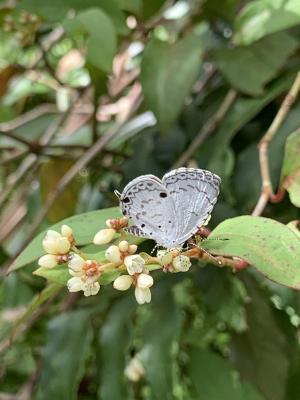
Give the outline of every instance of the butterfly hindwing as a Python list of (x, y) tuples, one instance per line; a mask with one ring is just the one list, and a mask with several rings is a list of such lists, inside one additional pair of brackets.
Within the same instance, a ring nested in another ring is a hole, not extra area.
[(215, 204), (219, 193), (220, 178), (209, 171), (191, 168), (179, 168), (168, 173), (163, 177), (162, 182), (165, 188), (167, 189), (174, 201), (177, 221), (176, 241), (180, 244), (184, 242), (198, 230), (206, 221), (210, 215)]

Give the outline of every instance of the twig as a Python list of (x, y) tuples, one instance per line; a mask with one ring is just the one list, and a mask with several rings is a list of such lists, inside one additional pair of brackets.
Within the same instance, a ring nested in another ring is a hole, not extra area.
[(94, 88), (93, 99), (93, 111), (91, 120), (92, 128), (92, 142), (94, 143), (97, 141), (98, 137), (98, 123), (97, 119), (98, 103), (98, 97), (97, 90), (98, 89)]
[(269, 167), (268, 152), (268, 148), (270, 143), (278, 131), (285, 119), (297, 97), (299, 93), (300, 87), (300, 72), (298, 72), (295, 80), (288, 93), (284, 99), (274, 119), (269, 128), (265, 134), (260, 141), (258, 146), (259, 152), (259, 156), (261, 176), (262, 181), (261, 194), (257, 203), (251, 215), (258, 216), (262, 214), (269, 200), (277, 200), (277, 196), (274, 193), (271, 180)]
[[(33, 237), (37, 229), (43, 220), (46, 216), (49, 210), (57, 198), (65, 189), (71, 181), (75, 178), (79, 171), (88, 165), (110, 142), (118, 133), (120, 128), (127, 120), (121, 124), (117, 124), (113, 127), (96, 141), (93, 146), (88, 149), (78, 160), (66, 173), (57, 184), (57, 185), (54, 191), (50, 193), (43, 207), (40, 211), (36, 216), (33, 223), (31, 225), (30, 230), (27, 235), (27, 239), (20, 250), (19, 253), (29, 244)], [(140, 103), (141, 94), (133, 103), (131, 107), (130, 112), (128, 111), (127, 119), (130, 117)]]
[[(8, 177), (8, 184), (5, 189), (0, 196), (0, 207), (3, 206), (9, 197), (13, 190), (24, 177), (27, 173), (31, 172), (35, 172), (38, 167), (38, 158), (36, 154), (30, 154), (24, 159), (16, 171), (12, 175)], [(39, 143), (40, 146), (44, 146), (48, 144), (59, 128), (65, 121), (68, 117), (78, 99), (79, 95), (78, 94), (70, 107), (65, 113), (61, 115), (59, 119), (52, 122), (49, 126), (45, 133), (40, 140)]]
[(29, 153), (28, 152), (27, 150), (19, 150), (15, 152), (16, 153), (10, 155), (6, 157), (1, 160), (0, 159), (0, 164), (1, 166), (5, 165), (9, 163), (25, 156)]
[(204, 125), (198, 134), (185, 151), (175, 163), (172, 168), (177, 168), (181, 166), (186, 164), (186, 163), (191, 157), (197, 149), (207, 138), (217, 127), (220, 122), (225, 116), (229, 109), (231, 107), (237, 96), (237, 92), (231, 88), (226, 95), (220, 106), (216, 112)]
[(36, 119), (45, 114), (52, 113), (58, 113), (58, 110), (56, 106), (52, 104), (43, 104), (26, 113), (21, 115), (10, 121), (4, 122), (0, 124), (0, 131), (4, 132), (8, 132), (14, 130), (27, 123), (35, 119)]

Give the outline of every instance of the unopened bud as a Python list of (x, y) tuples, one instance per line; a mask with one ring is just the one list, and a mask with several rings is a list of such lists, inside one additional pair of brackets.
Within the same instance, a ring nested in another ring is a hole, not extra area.
[(111, 242), (114, 237), (116, 232), (115, 229), (110, 228), (108, 229), (103, 229), (101, 230), (94, 236), (93, 243), (99, 245), (106, 244), (110, 242)]
[(39, 258), (38, 263), (39, 266), (47, 268), (52, 268), (56, 266), (57, 264), (57, 260), (56, 256), (51, 254), (47, 254)]
[(121, 241), (118, 245), (119, 248), (121, 252), (126, 252), (128, 250), (129, 246), (128, 242), (124, 240), (125, 241)]
[(106, 259), (110, 261), (110, 262), (117, 263), (121, 263), (121, 254), (119, 249), (118, 246), (114, 245), (112, 245), (106, 250), (105, 255)]
[(121, 291), (125, 291), (129, 289), (133, 281), (133, 278), (129, 275), (121, 275), (114, 281), (113, 286), (114, 288)]
[(130, 245), (129, 246), (128, 251), (131, 255), (136, 253), (138, 246), (134, 244)]

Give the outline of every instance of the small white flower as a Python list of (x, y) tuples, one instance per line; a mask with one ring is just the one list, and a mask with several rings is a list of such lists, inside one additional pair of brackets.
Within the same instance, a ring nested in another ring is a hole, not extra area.
[(118, 246), (121, 252), (126, 252), (129, 248), (129, 243), (125, 240), (121, 241), (118, 245)]
[(71, 258), (68, 263), (69, 271), (70, 274), (74, 276), (80, 276), (84, 274), (83, 269), (84, 266), (86, 262), (84, 259), (77, 254), (73, 254)]
[(140, 273), (143, 271), (145, 263), (144, 259), (139, 255), (131, 255), (125, 257), (124, 262), (125, 265), (129, 274), (132, 275), (137, 274), (135, 273)]
[(145, 370), (141, 362), (137, 356), (136, 356), (132, 358), (129, 363), (126, 367), (124, 373), (127, 378), (131, 381), (134, 382), (138, 382), (145, 374)]
[(121, 257), (121, 253), (118, 246), (114, 245), (112, 245), (106, 250), (105, 255), (106, 259), (111, 262), (114, 263), (120, 263), (122, 262)]
[(89, 283), (85, 283), (83, 287), (84, 295), (84, 296), (89, 297), (87, 296), (95, 295), (99, 292), (100, 288), (100, 284), (97, 282), (87, 282)]
[(142, 289), (149, 288), (152, 286), (153, 286), (153, 280), (152, 276), (147, 274), (142, 273), (138, 276), (137, 281), (137, 286)]
[(41, 267), (49, 268), (53, 268), (54, 267), (58, 264), (56, 256), (51, 254), (47, 254), (39, 258), (38, 263)]
[(83, 290), (84, 290), (85, 284), (83, 280), (79, 277), (73, 277), (69, 279), (67, 283), (67, 287), (70, 292), (77, 292)]
[(137, 286), (136, 285), (135, 291), (135, 295), (137, 303), (141, 305), (145, 303), (150, 303), (151, 299), (151, 292), (149, 288), (141, 288)]
[(133, 282), (133, 278), (129, 275), (122, 275), (115, 279), (115, 280), (113, 284), (113, 287), (118, 290), (123, 291), (125, 291), (129, 289)]
[(173, 261), (173, 265), (175, 272), (184, 272), (188, 271), (191, 266), (191, 263), (190, 258), (184, 255), (180, 255), (176, 257), (175, 257)]
[(173, 257), (173, 255), (171, 251), (163, 250), (161, 250), (157, 252), (157, 257), (159, 261), (159, 262), (162, 266), (166, 266), (172, 263)]
[(95, 237), (94, 235), (93, 243), (97, 245), (107, 244), (107, 243), (111, 242), (115, 235), (116, 231), (115, 229), (109, 228), (107, 229), (103, 229), (96, 233)]

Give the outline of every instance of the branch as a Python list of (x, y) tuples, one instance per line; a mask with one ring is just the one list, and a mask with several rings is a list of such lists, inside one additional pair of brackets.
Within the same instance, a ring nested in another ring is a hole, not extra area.
[(135, 100), (132, 104), (130, 111), (128, 111), (127, 119), (121, 124), (117, 124), (113, 127), (106, 133), (99, 138), (78, 160), (66, 173), (61, 179), (58, 183), (55, 189), (48, 197), (44, 205), (44, 206), (36, 216), (33, 223), (32, 223), (25, 242), (19, 251), (19, 253), (29, 244), (33, 237), (36, 231), (59, 195), (63, 192), (70, 182), (75, 178), (79, 171), (85, 167), (97, 156), (104, 150), (105, 146), (107, 146), (118, 133), (121, 127), (129, 118), (135, 110), (140, 103), (141, 94), (140, 92)]
[(172, 168), (177, 168), (181, 166), (186, 164), (187, 162), (192, 156), (197, 149), (217, 127), (221, 121), (223, 119), (235, 100), (237, 96), (237, 92), (231, 88), (226, 95), (220, 106), (214, 115), (205, 123), (200, 131), (185, 151), (181, 156), (175, 163)]
[(16, 141), (24, 145), (33, 152), (35, 152), (37, 147), (35, 144), (20, 136), (10, 131), (11, 132), (6, 131), (2, 131), (0, 134), (1, 135), (8, 137), (8, 138)]
[(259, 151), (259, 155), (260, 167), (262, 183), (261, 194), (257, 203), (251, 215), (258, 216), (262, 214), (266, 206), (269, 201), (274, 199), (276, 202), (277, 197), (274, 193), (271, 180), (269, 167), (268, 152), (269, 145), (275, 136), (288, 114), (299, 93), (300, 87), (300, 73), (299, 71), (294, 82), (288, 93), (284, 99), (274, 119), (269, 128), (259, 143), (258, 147)]

